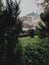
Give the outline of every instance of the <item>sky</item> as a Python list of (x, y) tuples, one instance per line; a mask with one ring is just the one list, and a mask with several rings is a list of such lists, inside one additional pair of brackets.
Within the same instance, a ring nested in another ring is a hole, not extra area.
[(37, 6), (37, 3), (40, 3), (44, 1), (42, 0), (19, 0), (21, 1), (20, 6), (20, 12), (21, 10), (20, 16), (24, 16), (28, 14), (29, 13), (34, 12), (37, 13), (35, 12), (40, 13), (42, 11), (42, 7), (41, 6)]
[[(20, 5), (20, 12), (21, 10), (20, 16), (24, 16), (32, 12), (34, 12), (37, 13), (35, 12), (40, 13), (42, 11), (42, 7), (41, 6), (37, 6), (36, 2), (37, 3), (40, 3), (44, 0), (18, 0), (16, 1), (21, 1), (19, 7)], [(5, 2), (5, 0), (2, 1)]]

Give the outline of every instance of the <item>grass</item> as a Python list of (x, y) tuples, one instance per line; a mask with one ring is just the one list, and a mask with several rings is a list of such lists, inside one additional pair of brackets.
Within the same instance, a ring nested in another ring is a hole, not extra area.
[(28, 44), (35, 43), (39, 41), (39, 37), (37, 36), (32, 37), (34, 38), (29, 37), (25, 37), (19, 38), (19, 40), (22, 45), (23, 46), (27, 46)]

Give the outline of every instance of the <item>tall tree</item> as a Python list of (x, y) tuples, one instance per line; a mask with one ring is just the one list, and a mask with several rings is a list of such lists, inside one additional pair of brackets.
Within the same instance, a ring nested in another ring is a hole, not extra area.
[[(46, 32), (49, 33), (49, 1), (47, 0), (45, 0), (44, 12), (44, 13), (41, 14), (41, 18), (46, 25)], [(43, 2), (43, 4), (44, 4), (44, 3)]]
[(18, 48), (19, 43), (18, 45), (17, 41), (18, 42), (17, 40), (19, 36), (19, 34), (21, 30), (22, 25), (21, 22), (18, 17), (19, 13), (19, 2), (18, 4), (16, 0), (15, 1), (14, 3), (12, 0), (6, 0), (6, 6), (4, 10), (2, 11), (3, 13), (0, 17), (0, 65), (20, 65), (22, 63), (21, 60), (21, 49)]
[(43, 11), (40, 15), (40, 16), (43, 21), (44, 25), (41, 23), (39, 23), (39, 27), (36, 28), (37, 32), (37, 34), (38, 34), (40, 38), (45, 38), (43, 37), (49, 36), (49, 0), (45, 0), (41, 3), (37, 5), (41, 5), (43, 8), (44, 13)]
[(49, 0), (44, 0), (44, 2), (39, 4), (42, 5), (44, 12), (40, 14), (40, 16), (43, 21), (45, 25), (46, 26), (44, 26), (40, 24), (40, 27), (42, 28), (39, 29), (41, 33), (41, 35), (39, 36), (46, 37), (46, 34), (48, 37), (49, 31)]

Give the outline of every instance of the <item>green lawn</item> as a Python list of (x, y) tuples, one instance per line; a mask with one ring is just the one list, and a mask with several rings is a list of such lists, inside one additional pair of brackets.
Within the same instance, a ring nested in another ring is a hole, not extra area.
[(28, 44), (35, 43), (39, 41), (39, 37), (38, 36), (34, 36), (34, 38), (29, 37), (25, 37), (19, 38), (19, 40), (22, 45), (23, 46), (27, 46)]

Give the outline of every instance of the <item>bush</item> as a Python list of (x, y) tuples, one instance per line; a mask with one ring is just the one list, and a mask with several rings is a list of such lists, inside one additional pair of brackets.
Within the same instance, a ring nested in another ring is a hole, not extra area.
[(16, 58), (14, 60), (17, 64), (14, 65), (23, 65), (23, 48), (19, 41), (20, 40), (15, 41), (17, 42), (16, 47), (14, 51), (15, 52), (15, 56)]
[(33, 38), (34, 36), (34, 30), (32, 29), (30, 29), (29, 32), (30, 37)]
[(49, 38), (44, 38), (46, 39), (43, 39), (36, 43), (30, 44), (29, 43), (27, 47), (25, 47), (24, 54), (24, 61), (25, 65), (49, 65)]
[(42, 39), (46, 37), (47, 35), (45, 31), (43, 30), (45, 29), (41, 29), (37, 27), (34, 32), (36, 33), (34, 34), (39, 36), (38, 37)]

